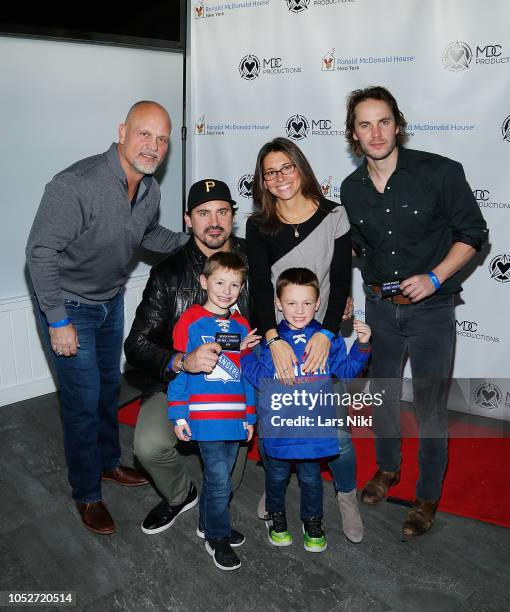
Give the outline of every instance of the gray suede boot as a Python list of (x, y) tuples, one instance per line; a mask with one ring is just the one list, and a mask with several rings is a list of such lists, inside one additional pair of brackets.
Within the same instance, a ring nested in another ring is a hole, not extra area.
[(342, 527), (344, 535), (353, 543), (358, 543), (362, 541), (364, 532), (363, 525), (358, 506), (357, 499), (357, 493), (356, 489), (354, 489), (347, 493), (338, 492), (337, 495), (338, 503), (342, 519)]
[(259, 500), (257, 508), (257, 518), (261, 519), (262, 520), (268, 520), (269, 516), (266, 510), (266, 496), (265, 492), (263, 492)]

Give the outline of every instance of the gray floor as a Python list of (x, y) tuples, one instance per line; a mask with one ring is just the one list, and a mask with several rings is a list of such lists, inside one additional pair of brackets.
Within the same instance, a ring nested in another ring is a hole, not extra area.
[[(185, 513), (172, 529), (155, 536), (144, 535), (139, 527), (142, 517), (159, 501), (151, 487), (127, 490), (112, 483), (104, 484), (104, 498), (117, 524), (118, 533), (113, 536), (98, 536), (82, 528), (68, 492), (56, 396), (52, 394), (0, 409), (0, 484), (0, 591), (69, 590), (77, 592), (77, 609), (101, 611), (188, 610), (406, 610), (509, 610), (510, 591), (510, 530), (441, 513), (431, 533), (412, 541), (401, 537), (400, 527), (407, 509), (390, 503), (362, 508), (366, 531), (364, 543), (352, 545), (341, 535), (337, 508), (329, 482), (326, 487), (325, 518), (329, 546), (325, 554), (308, 554), (302, 547), (298, 514), (298, 489), (294, 481), (288, 489), (288, 512), (295, 541), (293, 546), (283, 549), (272, 548), (266, 540), (264, 524), (253, 516), (263, 484), (263, 469), (249, 461), (243, 483), (232, 504), (233, 524), (246, 534), (247, 542), (239, 551), (243, 566), (235, 573), (217, 570), (195, 534), (197, 508)], [(133, 429), (121, 426), (121, 436), (125, 461), (131, 461)]]

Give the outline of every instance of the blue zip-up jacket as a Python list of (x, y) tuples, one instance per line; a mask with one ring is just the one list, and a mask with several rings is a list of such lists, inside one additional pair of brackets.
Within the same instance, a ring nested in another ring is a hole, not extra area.
[[(342, 379), (351, 379), (360, 374), (365, 367), (371, 354), (371, 345), (361, 345), (357, 340), (352, 346), (348, 354), (344, 339), (339, 335), (332, 340), (328, 360), (324, 372), (307, 375), (303, 372), (304, 352), (307, 343), (314, 333), (321, 330), (321, 324), (313, 319), (304, 329), (292, 330), (284, 319), (278, 326), (278, 333), (293, 349), (299, 362), (295, 369), (295, 375), (300, 378), (327, 379), (333, 376)], [(318, 437), (294, 438), (265, 437), (263, 442), (266, 453), (271, 456), (281, 459), (314, 459), (338, 454), (339, 450), (338, 438)], [(243, 351), (241, 357), (241, 366), (244, 376), (254, 387), (259, 388), (262, 380), (275, 378), (275, 370), (270, 350), (267, 346), (263, 346), (258, 358), (250, 349)]]

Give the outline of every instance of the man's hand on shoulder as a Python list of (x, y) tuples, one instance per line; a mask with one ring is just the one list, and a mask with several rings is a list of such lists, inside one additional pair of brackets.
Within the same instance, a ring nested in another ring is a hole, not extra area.
[(435, 293), (436, 289), (429, 275), (427, 274), (418, 274), (420, 275), (415, 275), (401, 282), (400, 286), (403, 296), (408, 297), (414, 303), (419, 302)]
[(71, 323), (62, 327), (49, 327), (49, 335), (52, 349), (57, 356), (63, 356), (68, 357), (76, 355), (80, 346), (77, 334), (74, 325)]

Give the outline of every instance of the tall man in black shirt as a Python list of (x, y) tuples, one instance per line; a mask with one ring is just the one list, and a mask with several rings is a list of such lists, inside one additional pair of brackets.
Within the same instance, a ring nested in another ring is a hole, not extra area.
[(405, 535), (420, 535), (432, 527), (448, 458), (446, 406), (455, 335), (454, 294), (462, 290), (457, 272), (479, 251), (487, 238), (488, 230), (459, 163), (439, 155), (403, 148), (407, 137), (405, 119), (391, 93), (382, 86), (352, 91), (347, 100), (346, 136), (354, 153), (366, 156), (363, 164), (342, 182), (341, 197), (350, 219), (354, 253), (363, 261), (362, 273), (366, 291), (366, 319), (373, 331), (372, 390), (385, 390), (383, 406), (374, 415), (378, 471), (365, 486), (361, 496), (364, 502), (374, 504), (385, 498), (389, 488), (399, 482), (401, 458), (400, 425), (400, 385), (405, 354), (409, 355), (413, 376), (414, 403), (420, 431), (419, 462), (420, 472), (416, 490), (416, 499), (403, 526)]

